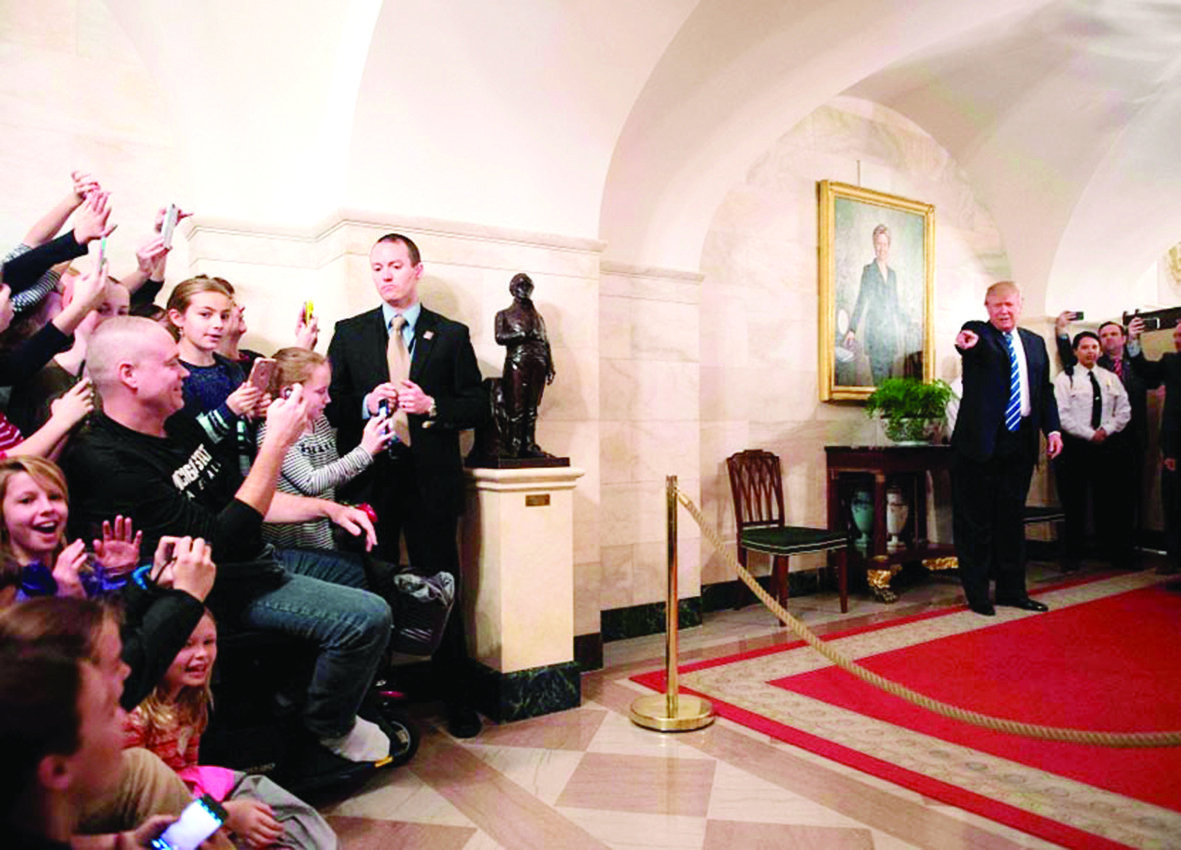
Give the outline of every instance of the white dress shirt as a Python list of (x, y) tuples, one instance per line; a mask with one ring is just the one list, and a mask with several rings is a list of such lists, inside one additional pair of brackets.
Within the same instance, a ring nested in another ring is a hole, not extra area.
[(1096, 432), (1091, 426), (1093, 390), (1088, 373), (1092, 370), (1100, 387), (1101, 401), (1100, 426), (1109, 436), (1124, 429), (1130, 421), (1131, 409), (1127, 393), (1121, 381), (1113, 372), (1098, 366), (1089, 371), (1080, 364), (1075, 364), (1072, 376), (1063, 371), (1054, 378), (1055, 394), (1062, 430), (1074, 437), (1090, 441)]

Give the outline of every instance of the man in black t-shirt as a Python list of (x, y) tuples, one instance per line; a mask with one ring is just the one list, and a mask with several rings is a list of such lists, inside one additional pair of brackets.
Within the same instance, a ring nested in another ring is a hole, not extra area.
[(318, 654), (304, 712), (304, 724), (329, 750), (351, 761), (378, 761), (390, 754), (390, 741), (377, 725), (355, 715), (382, 658), (391, 633), (391, 612), (384, 599), (364, 590), (365, 575), (356, 562), (329, 553), (276, 551), (261, 542), (261, 522), (302, 522), (324, 516), (354, 534), (364, 534), (370, 547), (375, 541), (371, 523), (361, 511), (331, 502), (275, 492), (283, 457), (306, 425), (306, 407), (298, 386), (290, 398), (273, 401), (267, 415), (267, 431), (251, 470), (244, 480), (222, 446), (211, 443), (205, 431), (183, 413), (182, 382), (187, 373), (179, 359), (176, 344), (161, 326), (144, 318), (122, 317), (105, 322), (93, 335), (88, 351), (88, 369), (103, 403), (103, 412), (75, 442), (63, 464), (72, 490), (71, 525), (83, 534), (103, 518), (118, 514), (130, 517), (143, 534), (148, 552), (162, 535), (203, 537), (210, 542), (220, 571), (210, 602), (221, 619), (248, 627), (281, 632), (316, 643)]

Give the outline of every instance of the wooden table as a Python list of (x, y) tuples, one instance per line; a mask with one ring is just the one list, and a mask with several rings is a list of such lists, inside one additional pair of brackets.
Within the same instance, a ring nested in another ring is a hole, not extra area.
[[(856, 547), (851, 547), (850, 562), (857, 563), (859, 557), (866, 568), (869, 584), (876, 597), (882, 601), (893, 602), (898, 598), (888, 585), (903, 563), (920, 561), (932, 569), (955, 568), (954, 546), (930, 542), (927, 535), (926, 474), (950, 469), (952, 451), (950, 447), (940, 445), (826, 446), (827, 466), (827, 516), (829, 529), (845, 530), (852, 519), (841, 494), (841, 476), (853, 474), (871, 475), (873, 479), (874, 505), (874, 530), (872, 551), (860, 556)], [(911, 493), (907, 540), (902, 548), (892, 551), (886, 549), (886, 494), (888, 482), (906, 487)]]

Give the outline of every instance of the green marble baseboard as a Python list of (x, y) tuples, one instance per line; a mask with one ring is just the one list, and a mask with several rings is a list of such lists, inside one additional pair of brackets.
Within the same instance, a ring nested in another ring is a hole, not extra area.
[[(665, 632), (666, 610), (665, 601), (623, 608), (601, 611), (601, 633), (603, 642), (607, 642), (661, 633)], [(702, 622), (702, 601), (700, 597), (690, 597), (679, 600), (678, 613), (678, 622), (681, 629), (700, 626)]]
[(504, 674), (473, 661), (477, 673), (473, 682), (475, 706), (481, 713), (498, 723), (511, 722), (578, 707), (581, 703), (581, 670), (577, 662), (572, 661)]
[(604, 661), (603, 650), (603, 638), (601, 632), (574, 636), (574, 659), (581, 671), (586, 672), (602, 669)]

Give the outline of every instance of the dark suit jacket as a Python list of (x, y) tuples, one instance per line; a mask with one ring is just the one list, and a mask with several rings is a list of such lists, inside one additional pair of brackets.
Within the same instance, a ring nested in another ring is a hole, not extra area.
[[(1008, 349), (1002, 334), (990, 322), (970, 321), (962, 327), (979, 335), (978, 343), (970, 349), (960, 349), (963, 365), (963, 391), (961, 404), (952, 438), (952, 447), (970, 460), (981, 462), (993, 457), (999, 431), (1004, 427), (1004, 412), (1009, 400), (1009, 382), (1010, 370)], [(1041, 337), (1025, 329), (1018, 329), (1027, 362), (1031, 409), (1027, 443), (1022, 449), (1031, 463), (1036, 461), (1039, 448), (1037, 430), (1047, 434), (1060, 430), (1057, 406), (1049, 371), (1049, 360), (1045, 344)]]
[[(481, 425), (488, 415), (488, 402), (467, 327), (423, 307), (416, 327), (409, 378), (435, 399), (438, 416), (433, 421), (422, 415), (410, 415), (411, 452), (422, 497), (432, 512), (461, 512), (463, 504), (462, 463), (459, 450), (459, 431)], [(365, 421), (362, 415), (362, 398), (375, 387), (389, 379), (386, 357), (388, 334), (380, 307), (336, 323), (328, 354), (333, 369), (327, 417), (338, 430), (338, 447), (342, 456), (358, 444)], [(383, 455), (371, 469), (368, 477), (380, 481), (390, 473), (388, 461)]]
[[(1142, 451), (1147, 446), (1147, 391), (1160, 385), (1160, 380), (1149, 378), (1144, 372), (1142, 355), (1139, 361), (1128, 356), (1125, 349), (1123, 383), (1128, 395), (1132, 413), (1131, 425), (1126, 431), (1134, 437), (1138, 449)], [(1068, 337), (1056, 336), (1056, 342), (1060, 359), (1064, 368), (1071, 367), (1077, 362)], [(1102, 354), (1097, 361), (1099, 366), (1114, 372), (1114, 363), (1108, 355)]]
[(858, 332), (872, 359), (892, 363), (901, 350), (903, 316), (898, 296), (898, 288), (895, 271), (887, 266), (887, 279), (883, 279), (876, 261), (864, 266), (860, 281), (858, 297), (849, 319), (849, 330)]
[(1168, 458), (1177, 458), (1181, 445), (1181, 354), (1174, 352), (1167, 352), (1157, 361), (1147, 360), (1142, 351), (1130, 359), (1137, 371), (1143, 378), (1148, 387), (1154, 388), (1163, 383), (1166, 389), (1159, 440), (1162, 454)]

